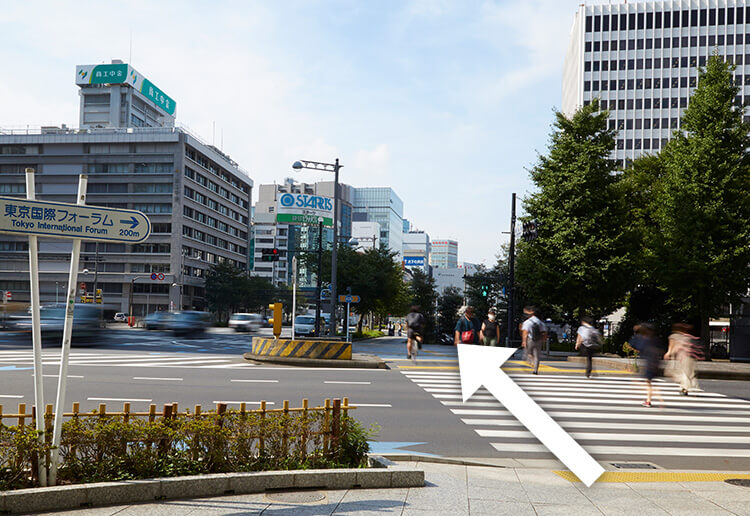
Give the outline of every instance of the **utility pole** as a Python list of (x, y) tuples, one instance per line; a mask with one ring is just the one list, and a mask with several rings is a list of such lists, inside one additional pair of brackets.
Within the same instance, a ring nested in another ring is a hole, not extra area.
[(509, 262), (509, 284), (507, 300), (508, 327), (507, 332), (506, 347), (511, 347), (514, 333), (514, 305), (515, 283), (515, 233), (516, 211), (516, 193), (512, 193), (512, 205), (510, 231)]
[(321, 331), (320, 325), (321, 311), (322, 281), (322, 263), (323, 241), (323, 220), (321, 216), (318, 223), (318, 246), (317, 281), (317, 289), (316, 287), (317, 295), (316, 305), (315, 324), (315, 329), (316, 337), (321, 337)]

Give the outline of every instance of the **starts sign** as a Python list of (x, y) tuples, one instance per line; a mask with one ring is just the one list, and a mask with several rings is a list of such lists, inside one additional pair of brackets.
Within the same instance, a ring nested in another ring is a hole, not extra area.
[(139, 211), (43, 201), (4, 197), (0, 197), (0, 233), (33, 234), (43, 236), (63, 238), (77, 238), (85, 240), (134, 243), (142, 242), (149, 236), (151, 228), (149, 219)]

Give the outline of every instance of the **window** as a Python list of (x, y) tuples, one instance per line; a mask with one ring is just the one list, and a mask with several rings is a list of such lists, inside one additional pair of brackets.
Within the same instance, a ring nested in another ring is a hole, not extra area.
[[(652, 99), (650, 98), (645, 98), (643, 102), (644, 102), (644, 108), (647, 109), (651, 109), (651, 105)], [(649, 79), (647, 79), (647, 82), (651, 80)]]
[(167, 174), (172, 172), (173, 164), (155, 163), (137, 163), (135, 166), (135, 174)]
[(172, 183), (148, 183), (144, 184), (133, 184), (133, 193), (172, 193)]
[(133, 203), (133, 209), (140, 211), (144, 213), (157, 214), (168, 214), (172, 212), (172, 207), (171, 203)]
[(171, 232), (171, 223), (152, 223), (152, 233), (155, 234), (157, 233), (162, 234), (170, 234)]
[(100, 163), (96, 164), (88, 164), (88, 174), (125, 174), (129, 173), (129, 165), (124, 163), (117, 164), (107, 163)]
[(592, 64), (590, 61), (586, 61), (584, 64), (584, 71), (586, 72), (590, 72), (591, 70)]
[(0, 194), (26, 194), (25, 184), (0, 184)]
[(150, 273), (154, 272), (159, 273), (170, 273), (170, 264), (162, 264), (140, 263), (135, 263), (130, 265), (130, 272), (139, 273)]
[(586, 41), (584, 45), (585, 49), (585, 52), (591, 52), (592, 48), (592, 44), (590, 41)]
[(592, 21), (592, 16), (587, 16), (585, 22), (585, 31), (588, 32), (592, 32), (592, 25), (593, 19)]
[(128, 183), (88, 183), (87, 188), (87, 193), (127, 193), (128, 189)]
[(650, 13), (646, 13), (646, 29), (652, 29), (653, 27), (653, 23), (654, 13), (648, 12)]
[(715, 8), (711, 8), (710, 10), (709, 8), (708, 19), (708, 25), (712, 26), (716, 25), (716, 10)]
[(654, 28), (659, 29), (662, 27), (662, 13), (660, 12), (656, 12), (655, 15), (654, 24)]
[(602, 31), (608, 31), (609, 29), (609, 15), (603, 15), (602, 18)]
[(601, 30), (601, 18), (598, 16), (597, 15), (594, 19), (594, 32), (600, 32)]
[(169, 254), (171, 247), (169, 243), (144, 243), (142, 244), (133, 244), (131, 247), (131, 252), (134, 253), (163, 254)]
[(28, 242), (20, 242), (4, 241), (0, 241), (0, 252), (28, 251)]
[(102, 106), (110, 104), (110, 94), (91, 94), (89, 95), (84, 95), (84, 106)]

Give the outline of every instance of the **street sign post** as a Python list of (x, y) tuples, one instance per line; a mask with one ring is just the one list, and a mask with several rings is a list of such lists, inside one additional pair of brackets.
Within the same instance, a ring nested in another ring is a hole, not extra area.
[[(49, 478), (43, 461), (39, 461), (39, 480), (41, 486), (54, 485), (56, 480), (71, 341), (81, 243), (82, 240), (131, 243), (143, 242), (150, 235), (151, 225), (148, 217), (139, 211), (90, 206), (86, 206), (87, 176), (82, 174), (79, 178), (76, 204), (35, 200), (34, 168), (26, 168), (26, 199), (7, 197), (0, 197), (0, 233), (28, 235), (29, 241), (30, 288), (32, 323), (32, 340), (34, 356), (35, 405), (38, 415), (44, 410), (44, 405), (41, 347), (41, 332), (38, 257), (38, 236), (71, 239), (73, 244), (72, 249), (65, 312), (52, 443)], [(44, 418), (36, 417), (36, 425), (41, 437), (46, 432)], [(95, 283), (92, 301), (96, 302), (99, 291)], [(83, 293), (85, 296), (85, 283), (81, 283)]]
[(356, 295), (346, 294), (348, 295), (339, 295), (338, 299), (340, 303), (347, 303), (346, 314), (346, 341), (349, 342), (349, 330), (350, 304), (360, 302), (360, 296)]
[(137, 243), (145, 240), (150, 235), (151, 225), (149, 219), (143, 213), (132, 210), (23, 199), (8, 197), (0, 197), (0, 232), (62, 238), (81, 239), (95, 241)]

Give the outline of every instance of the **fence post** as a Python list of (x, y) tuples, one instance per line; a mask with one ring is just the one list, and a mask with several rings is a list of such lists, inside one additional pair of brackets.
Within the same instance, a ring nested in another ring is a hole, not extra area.
[(106, 404), (102, 403), (100, 404), (99, 405), (99, 414), (100, 418), (102, 418), (106, 416)]
[(349, 404), (349, 400), (348, 396), (343, 398), (342, 407), (342, 413), (343, 415), (341, 427), (341, 431), (342, 433), (346, 433), (346, 428), (348, 416)]
[(171, 419), (176, 419), (178, 415), (178, 404), (177, 402), (173, 402), (172, 404), (172, 408)]
[(149, 423), (153, 423), (155, 421), (156, 411), (156, 405), (154, 404), (150, 404), (149, 409)]
[(18, 426), (22, 428), (25, 424), (26, 408), (26, 404), (24, 403), (19, 403), (18, 408), (18, 415), (19, 415), (18, 419), (19, 421)]
[(323, 447), (326, 454), (329, 450), (330, 438), (330, 414), (329, 414), (331, 406), (330, 399), (325, 399), (324, 408), (324, 428), (323, 426), (324, 438)]
[(127, 424), (129, 422), (130, 410), (131, 406), (130, 402), (125, 402), (123, 406), (123, 422)]
[[(79, 414), (80, 410), (80, 406), (79, 402), (74, 402), (72, 405), (72, 417), (74, 421), (78, 419)], [(71, 457), (75, 457), (77, 453), (77, 449), (75, 445), (72, 445), (70, 451)]]
[[(45, 436), (45, 442), (50, 443), (52, 435), (54, 417), (53, 408), (53, 404), (47, 404), (45, 410), (44, 420)], [(45, 468), (49, 471), (51, 457), (49, 449), (45, 454)]]
[(0, 424), (2, 424), (3, 414), (3, 407), (1, 403), (0, 405)]
[(194, 410), (194, 416), (196, 417), (201, 415), (201, 405), (195, 405)]
[(261, 424), (259, 425), (260, 429), (259, 442), (258, 447), (259, 451), (259, 455), (262, 456), (264, 452), (264, 437), (263, 437), (265, 430), (265, 424), (264, 426), (266, 411), (266, 401), (261, 399), (260, 406), (260, 414)]
[(289, 451), (288, 447), (289, 427), (289, 400), (284, 400), (282, 405), (283, 409), (284, 418), (282, 423), (283, 431), (283, 440), (282, 444), (283, 448), (285, 454), (288, 455)]
[(219, 427), (223, 427), (223, 416), (226, 412), (227, 405), (224, 403), (219, 402), (218, 404), (217, 402), (217, 407), (216, 411), (218, 418), (217, 423)]
[[(165, 423), (171, 418), (172, 410), (172, 404), (164, 404), (162, 416)], [(158, 447), (160, 455), (166, 453), (168, 444), (166, 437), (162, 437), (159, 441)]]
[(306, 398), (302, 400), (302, 423), (303, 431), (301, 437), (302, 442), (300, 447), (303, 457), (306, 456), (309, 438), (309, 424), (308, 399)]
[[(32, 482), (36, 485), (39, 480), (40, 471), (39, 468), (39, 463), (40, 459), (38, 454), (36, 451), (32, 453), (31, 458)], [(31, 421), (32, 427), (36, 428), (36, 422), (37, 414), (36, 405), (32, 405), (32, 417)]]
[(341, 427), (341, 399), (337, 398), (333, 400), (332, 421), (332, 444), (333, 452), (338, 455), (339, 449), (339, 442)]

